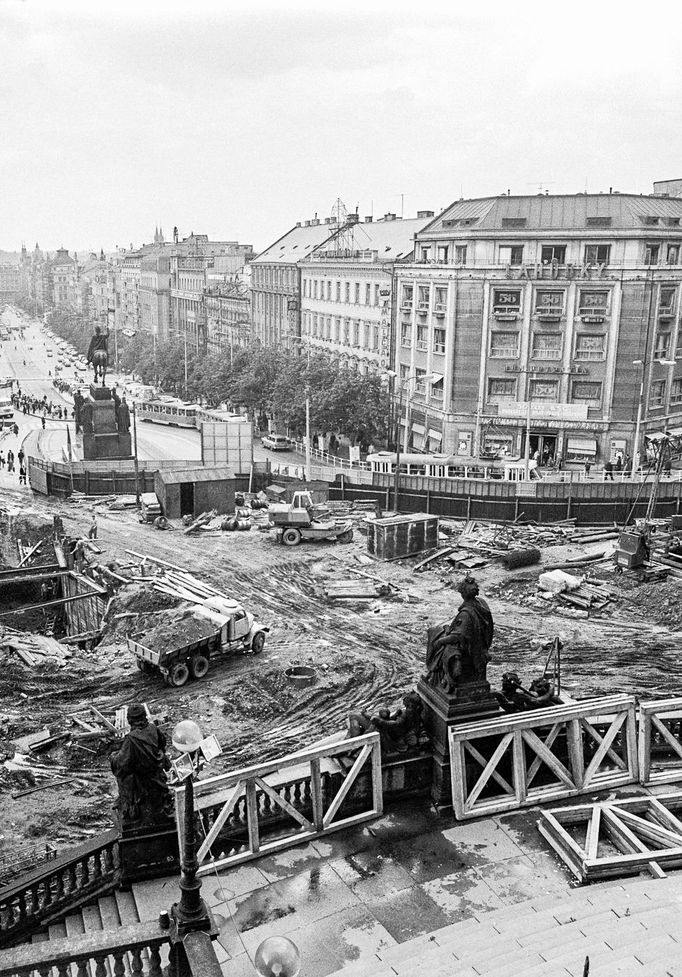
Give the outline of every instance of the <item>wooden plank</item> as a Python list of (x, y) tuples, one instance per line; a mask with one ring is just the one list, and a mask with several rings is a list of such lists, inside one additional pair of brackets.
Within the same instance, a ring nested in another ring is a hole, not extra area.
[(109, 720), (94, 706), (90, 704), (89, 708), (93, 715), (98, 719), (104, 724), (106, 728), (115, 733), (118, 731), (114, 723)]
[[(634, 834), (623, 822), (618, 816), (615, 809), (605, 805), (602, 810), (602, 820), (609, 834), (614, 842), (627, 852), (631, 853), (635, 852), (650, 853), (649, 849)], [(654, 860), (647, 861), (647, 866), (653, 877), (664, 878), (665, 874), (658, 863)]]
[(651, 717), (650, 713), (645, 713), (640, 707), (640, 716), (638, 738), (639, 770), (640, 780), (644, 785), (649, 782), (651, 774)]
[(379, 815), (383, 813), (383, 784), (380, 748), (378, 744), (373, 744), (371, 748), (372, 780), (373, 808), (375, 812)]
[(650, 719), (652, 724), (661, 734), (667, 743), (680, 758), (682, 758), (682, 744), (673, 735), (656, 714), (652, 712)]
[[(466, 741), (462, 741), (462, 745), (467, 753), (469, 753), (480, 765), (484, 770), (488, 761), (472, 743)], [(515, 787), (510, 784), (497, 770), (492, 773), (492, 779), (500, 785), (505, 792), (511, 795), (515, 795)]]
[(593, 805), (592, 812), (587, 829), (585, 851), (587, 858), (596, 858), (598, 855), (598, 847), (601, 818), (601, 805)]
[(518, 806), (523, 805), (527, 798), (527, 790), (529, 782), (527, 778), (526, 761), (524, 747), (523, 731), (517, 729), (513, 735), (512, 759), (513, 767), (513, 774), (515, 785), (515, 796)]
[(232, 812), (237, 801), (243, 795), (243, 783), (239, 782), (228, 796), (212, 826), (198, 850), (197, 855), (197, 860), (201, 863), (209, 852), (212, 845), (218, 836), (225, 823)]
[(625, 712), (615, 716), (610, 727), (585, 771), (584, 786), (587, 787), (598, 774), (600, 766), (627, 717)]
[[(594, 727), (594, 726), (585, 719), (581, 719), (581, 724), (594, 740), (599, 747), (602, 743), (603, 739), (601, 735)], [(627, 770), (627, 764), (614, 750), (610, 749), (606, 753), (612, 761), (623, 771)]]
[(580, 881), (584, 881), (586, 877), (585, 866), (585, 853), (571, 838), (552, 812), (542, 811), (541, 816), (537, 823), (537, 828), (560, 858), (566, 863)]
[(682, 845), (682, 834), (667, 829), (627, 810), (616, 804), (611, 806), (620, 820), (638, 836), (661, 848)]
[(466, 789), (466, 768), (464, 752), (466, 745), (464, 741), (455, 742), (451, 736), (449, 742), (449, 747), (451, 767), (451, 784), (453, 811), (456, 819), (461, 820), (466, 816), (466, 805), (465, 801)]
[(341, 805), (346, 798), (362, 767), (370, 754), (372, 747), (370, 744), (366, 744), (361, 750), (352, 767), (347, 774), (345, 779), (339, 790), (325, 813), (323, 820), (323, 825), (325, 829), (333, 820)]
[(513, 740), (513, 732), (510, 732), (505, 735), (501, 739), (488, 763), (467, 797), (465, 803), (465, 809), (471, 811), (477, 799), (490, 779), (494, 770), (502, 757)]
[(520, 735), (536, 754), (563, 783), (572, 790), (576, 786), (571, 778), (570, 773), (562, 763), (551, 752), (537, 735), (531, 730), (523, 730)]
[(584, 748), (580, 720), (576, 718), (569, 720), (567, 727), (567, 743), (570, 767), (573, 779), (577, 788), (582, 789), (584, 785), (584, 776), (585, 772), (584, 759)]
[(315, 830), (320, 833), (323, 829), (323, 799), (321, 781), (321, 770), (319, 757), (311, 760), (311, 787), (313, 814), (313, 821)]
[(276, 803), (280, 807), (307, 830), (310, 831), (314, 830), (314, 826), (302, 813), (298, 811), (283, 797), (261, 778), (255, 777), (255, 784)]

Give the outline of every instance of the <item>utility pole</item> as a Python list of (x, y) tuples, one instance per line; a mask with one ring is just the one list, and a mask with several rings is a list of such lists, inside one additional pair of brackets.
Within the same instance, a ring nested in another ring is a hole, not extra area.
[(139, 473), (138, 458), (137, 431), (136, 422), (136, 403), (133, 401), (133, 431), (134, 453), (135, 484), (136, 496), (136, 502), (138, 509), (140, 505)]
[(306, 399), (305, 403), (306, 411), (306, 480), (310, 482), (311, 480), (311, 441), (310, 418), (310, 403), (309, 390), (306, 390)]

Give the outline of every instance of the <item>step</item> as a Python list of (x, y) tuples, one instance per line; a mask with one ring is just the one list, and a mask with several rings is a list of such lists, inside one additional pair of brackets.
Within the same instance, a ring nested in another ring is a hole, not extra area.
[(511, 955), (520, 953), (524, 962), (523, 971), (528, 967), (542, 962), (540, 955), (535, 951), (530, 951), (513, 944), (498, 941), (497, 945), (490, 947), (485, 951), (473, 953), (462, 953), (462, 960), (472, 965), (481, 974), (495, 972), (499, 966), (507, 965)]
[(47, 932), (42, 931), (32, 935), (31, 939), (31, 943), (40, 943), (49, 941), (49, 936)]
[(66, 927), (64, 922), (57, 922), (48, 926), (48, 939), (51, 941), (65, 938), (67, 935)]
[(476, 945), (482, 940), (496, 940), (499, 936), (493, 925), (483, 924), (471, 918), (419, 937), (401, 944), (389, 947), (379, 953), (380, 959), (395, 966), (431, 950), (429, 948), (440, 949), (447, 949), (456, 953), (458, 945)]
[(75, 913), (67, 916), (64, 921), (65, 923), (67, 936), (71, 937), (73, 936), (77, 937), (82, 935), (84, 932), (84, 925), (82, 915), (79, 913)]
[(661, 950), (660, 940), (652, 939), (642, 943), (621, 948), (617, 951), (607, 949), (591, 952), (572, 955), (568, 953), (562, 957), (551, 961), (553, 967), (562, 966), (570, 972), (575, 977), (582, 977), (582, 973), (585, 955), (590, 957), (590, 971), (601, 977), (601, 971), (614, 965), (619, 961), (628, 964), (632, 972), (636, 973), (641, 966), (643, 977), (649, 977), (637, 957), (638, 951), (647, 956), (653, 953), (653, 960), (660, 966)]
[[(417, 954), (424, 954), (428, 952), (433, 948), (437, 948), (441, 945), (436, 939), (435, 933), (427, 933), (404, 942), (384, 948), (378, 951), (377, 955), (381, 963), (391, 964), (395, 961), (402, 961), (413, 958)], [(351, 968), (344, 968), (345, 974)]]
[(100, 897), (98, 900), (98, 907), (102, 923), (102, 928), (108, 932), (121, 926), (121, 920), (118, 911), (116, 900), (113, 895)]
[(480, 969), (474, 965), (482, 977), (489, 975), (493, 977), (517, 977), (521, 974), (525, 977), (530, 970), (540, 967), (547, 969), (546, 963), (541, 960), (536, 952), (526, 950), (518, 947), (515, 951), (510, 951), (503, 961), (496, 960), (491, 962), (490, 966), (482, 964)]
[(127, 891), (116, 890), (114, 895), (121, 925), (125, 926), (134, 925), (140, 921), (134, 898), (131, 892)]
[[(422, 951), (419, 961), (428, 964), (429, 975), (431, 975), (435, 969), (448, 965), (451, 971), (454, 969), (456, 961), (453, 950), (448, 947), (435, 947), (426, 954)], [(399, 977), (410, 977), (414, 972), (416, 968), (414, 956), (399, 960), (393, 960), (391, 964), (392, 968)]]
[(88, 905), (81, 908), (81, 914), (83, 919), (84, 929), (85, 933), (102, 931), (103, 927), (98, 905)]

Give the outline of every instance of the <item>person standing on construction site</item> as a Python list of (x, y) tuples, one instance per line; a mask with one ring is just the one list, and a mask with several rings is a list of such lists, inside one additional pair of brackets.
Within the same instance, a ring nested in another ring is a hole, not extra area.
[(123, 823), (137, 822), (156, 823), (160, 818), (172, 816), (172, 805), (166, 775), (171, 766), (166, 750), (166, 735), (154, 724), (150, 723), (144, 705), (134, 702), (128, 707), (127, 714), (130, 731), (123, 739), (120, 749), (113, 753), (110, 759), (111, 769), (117, 779), (119, 794), (117, 805)]
[(93, 511), (91, 524), (88, 533), (88, 537), (90, 540), (97, 539), (98, 529), (96, 515)]

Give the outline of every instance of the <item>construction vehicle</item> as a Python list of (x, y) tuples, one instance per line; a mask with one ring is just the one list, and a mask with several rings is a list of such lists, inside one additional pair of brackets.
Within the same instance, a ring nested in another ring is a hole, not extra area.
[(261, 624), (236, 601), (220, 597), (210, 597), (184, 616), (168, 624), (162, 623), (148, 631), (139, 633), (127, 638), (128, 649), (135, 655), (138, 668), (145, 673), (161, 673), (167, 684), (177, 687), (183, 686), (189, 678), (202, 679), (208, 672), (212, 661), (237, 652), (259, 654), (263, 649), (269, 628)]
[(291, 504), (271, 504), (269, 508), (269, 520), (277, 529), (276, 540), (288, 546), (298, 545), (302, 540), (324, 540), (350, 543), (353, 538), (353, 529), (350, 521), (324, 519), (324, 514), (329, 515), (328, 510), (314, 504), (311, 494), (307, 491), (299, 491), (294, 493)]

